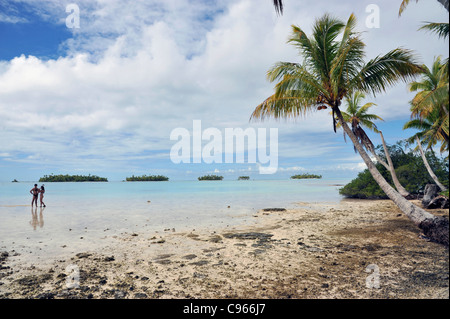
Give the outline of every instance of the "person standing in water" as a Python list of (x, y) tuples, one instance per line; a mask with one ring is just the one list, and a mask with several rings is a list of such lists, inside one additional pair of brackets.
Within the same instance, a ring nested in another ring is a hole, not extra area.
[(43, 199), (45, 191), (44, 185), (42, 185), (40, 191), (40, 207), (46, 207), (45, 202), (44, 204)]
[(31, 204), (33, 208), (33, 203), (35, 203), (37, 208), (37, 201), (40, 191), (37, 184), (35, 184), (33, 189), (30, 190), (30, 192), (33, 196), (33, 197)]

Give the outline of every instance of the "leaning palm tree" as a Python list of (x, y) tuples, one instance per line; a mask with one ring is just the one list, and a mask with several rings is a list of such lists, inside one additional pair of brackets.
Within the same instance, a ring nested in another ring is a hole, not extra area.
[(384, 179), (343, 117), (340, 108), (343, 99), (351, 95), (355, 90), (375, 95), (383, 92), (389, 87), (401, 80), (407, 81), (415, 77), (422, 70), (416, 62), (411, 51), (404, 49), (395, 49), (384, 55), (378, 56), (367, 62), (363, 61), (365, 56), (364, 50), (365, 46), (360, 37), (360, 33), (355, 33), (356, 19), (353, 13), (346, 23), (327, 14), (315, 21), (312, 37), (308, 37), (299, 26), (292, 26), (292, 35), (288, 42), (296, 46), (304, 59), (304, 63), (280, 62), (275, 64), (268, 72), (268, 80), (272, 82), (278, 81), (275, 87), (275, 93), (257, 106), (250, 119), (263, 120), (270, 117), (277, 119), (282, 118), (287, 119), (306, 115), (310, 112), (331, 108), (335, 132), (337, 121), (341, 125), (344, 131), (351, 140), (364, 161), (375, 180), (390, 199), (417, 225), (423, 230), (426, 235), (441, 243), (448, 245), (448, 220), (442, 219), (435, 216), (408, 201), (402, 196)]
[[(342, 116), (345, 122), (350, 123), (352, 130), (354, 134), (358, 140), (365, 148), (371, 152), (374, 152), (374, 146), (372, 142), (365, 132), (363, 128), (364, 127), (374, 132), (378, 133), (379, 131), (376, 125), (373, 121), (375, 120), (379, 120), (383, 121), (383, 119), (377, 115), (368, 113), (369, 109), (377, 104), (371, 102), (365, 104), (361, 107), (361, 102), (365, 97), (365, 93), (357, 91), (352, 94), (353, 95), (345, 97), (345, 102), (347, 107), (346, 111), (341, 111)], [(341, 126), (340, 122), (337, 123), (337, 128), (340, 128)], [(355, 149), (356, 152), (356, 146)]]
[[(402, 196), (406, 197), (410, 195), (408, 191), (402, 186), (397, 177), (394, 166), (385, 142), (384, 137), (381, 131), (379, 131), (376, 125), (373, 121), (378, 120), (384, 121), (379, 115), (367, 113), (371, 107), (377, 105), (374, 103), (367, 103), (361, 106), (361, 102), (365, 97), (364, 93), (357, 91), (350, 96), (346, 98), (347, 107), (346, 111), (341, 111), (344, 121), (351, 124), (352, 131), (362, 145), (375, 156), (376, 160), (384, 166), (390, 173), (394, 184), (397, 190)], [(364, 130), (363, 127), (380, 134), (385, 155), (388, 163), (379, 157), (372, 142)], [(338, 129), (341, 125), (338, 121), (337, 125)], [(355, 152), (357, 151), (354, 145)]]
[(441, 122), (438, 109), (436, 108), (434, 112), (429, 113), (427, 117), (422, 119), (414, 119), (408, 122), (404, 125), (404, 129), (415, 129), (419, 131), (406, 141), (411, 144), (417, 143), (417, 148), (419, 149), (421, 156), (429, 174), (442, 191), (448, 190), (439, 180), (430, 166), (426, 157), (422, 146), (422, 142), (427, 143), (427, 149), (432, 149), (440, 140), (444, 140), (441, 148), (441, 152), (448, 150), (448, 116), (447, 119), (447, 128), (445, 128), (445, 123)]
[(426, 159), (421, 143), (423, 142), (427, 144), (427, 149), (430, 149), (437, 144), (441, 144), (440, 153), (448, 151), (449, 139), (449, 90), (448, 67), (448, 62), (441, 63), (441, 58), (437, 56), (430, 70), (426, 65), (422, 65), (423, 74), (420, 80), (411, 83), (409, 87), (411, 92), (418, 92), (411, 102), (411, 118), (413, 119), (405, 124), (404, 129), (413, 128), (419, 131), (407, 141), (412, 144), (416, 142), (425, 165), (430, 175), (437, 185), (444, 191), (446, 187), (442, 185), (432, 170)]

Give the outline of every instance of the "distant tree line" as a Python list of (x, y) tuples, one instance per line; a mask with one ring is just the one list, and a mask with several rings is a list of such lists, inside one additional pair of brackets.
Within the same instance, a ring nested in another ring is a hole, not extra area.
[(306, 173), (304, 174), (300, 174), (292, 176), (291, 175), (291, 179), (321, 179), (322, 177), (322, 175), (318, 175)]
[(107, 178), (101, 177), (95, 175), (91, 175), (89, 174), (88, 176), (82, 175), (67, 175), (69, 174), (64, 175), (60, 174), (61, 175), (56, 175), (50, 174), (52, 175), (43, 175), (45, 176), (41, 178), (40, 177), (39, 182), (108, 182)]
[(161, 175), (152, 175), (148, 176), (146, 175), (140, 176), (136, 176), (132, 175), (131, 177), (127, 177), (126, 180), (127, 181), (131, 182), (136, 181), (168, 181), (169, 179), (168, 177)]
[(198, 178), (199, 181), (208, 180), (223, 180), (223, 176), (211, 175), (207, 175), (199, 177)]

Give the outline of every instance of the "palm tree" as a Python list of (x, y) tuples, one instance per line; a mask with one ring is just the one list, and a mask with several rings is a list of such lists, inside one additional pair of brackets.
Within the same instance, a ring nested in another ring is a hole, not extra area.
[(447, 132), (443, 129), (439, 114), (439, 109), (436, 108), (435, 111), (430, 113), (426, 118), (422, 119), (414, 119), (408, 122), (404, 125), (404, 129), (408, 129), (412, 128), (420, 131), (406, 141), (411, 144), (416, 142), (426, 168), (428, 172), (434, 181), (441, 189), (443, 191), (448, 189), (440, 182), (430, 166), (423, 150), (421, 140), (427, 144), (427, 149), (431, 149), (441, 139), (443, 134), (447, 140), (447, 144), (442, 143), (441, 151), (443, 151), (445, 144), (448, 149), (448, 116), (447, 119)]
[[(376, 160), (384, 166), (390, 173), (394, 184), (397, 190), (402, 196), (406, 197), (410, 195), (408, 191), (402, 186), (398, 179), (386, 144), (382, 132), (379, 131), (373, 120), (379, 120), (383, 121), (383, 119), (377, 115), (368, 113), (369, 108), (376, 105), (375, 103), (367, 103), (361, 107), (360, 105), (361, 101), (365, 98), (365, 94), (358, 91), (352, 94), (352, 96), (346, 98), (347, 109), (345, 112), (341, 111), (344, 121), (351, 123), (352, 131), (362, 145), (375, 156)], [(386, 158), (388, 164), (379, 157), (372, 142), (364, 130), (363, 127), (380, 134)], [(337, 126), (338, 128), (342, 125), (338, 122)], [(356, 147), (354, 147), (355, 151), (356, 153)]]
[(375, 94), (384, 92), (388, 88), (401, 80), (407, 81), (415, 77), (422, 70), (416, 63), (411, 51), (404, 49), (395, 49), (382, 56), (378, 56), (365, 64), (364, 59), (364, 44), (360, 37), (360, 33), (355, 33), (356, 19), (353, 13), (346, 23), (327, 14), (315, 21), (312, 37), (308, 37), (299, 26), (292, 26), (292, 35), (288, 42), (296, 46), (304, 59), (304, 63), (280, 62), (276, 63), (267, 73), (269, 81), (273, 82), (278, 81), (275, 87), (275, 93), (255, 108), (251, 118), (262, 120), (271, 117), (276, 119), (298, 117), (317, 110), (331, 108), (335, 132), (337, 121), (341, 125), (344, 131), (351, 140), (364, 161), (375, 180), (390, 199), (417, 225), (431, 238), (448, 246), (448, 222), (431, 214), (419, 207), (411, 203), (393, 189), (379, 172), (359, 141), (344, 119), (340, 109), (342, 100), (351, 95), (353, 91)]
[[(347, 107), (346, 111), (341, 111), (343, 118), (347, 123), (351, 123), (352, 130), (355, 135), (360, 143), (369, 151), (374, 152), (374, 146), (372, 142), (363, 129), (363, 127), (368, 129), (377, 133), (379, 132), (376, 125), (373, 121), (378, 120), (384, 121), (382, 118), (374, 114), (369, 114), (368, 112), (371, 107), (377, 105), (374, 103), (367, 103), (362, 106), (360, 105), (362, 100), (365, 98), (365, 93), (357, 91), (352, 93), (352, 95), (345, 98), (345, 100)], [(341, 127), (341, 123), (337, 123), (337, 128)]]
[(444, 121), (449, 115), (449, 89), (448, 66), (448, 62), (441, 63), (441, 58), (439, 55), (434, 61), (431, 70), (426, 65), (422, 65), (423, 73), (421, 80), (412, 82), (409, 86), (409, 90), (412, 92), (418, 92), (411, 102), (411, 106), (412, 118), (425, 118), (437, 108), (441, 122)]
[(447, 188), (441, 184), (429, 165), (422, 148), (421, 141), (427, 143), (427, 149), (430, 149), (438, 143), (441, 143), (441, 152), (448, 151), (449, 139), (449, 91), (448, 68), (448, 63), (441, 63), (441, 58), (437, 56), (430, 70), (426, 65), (422, 65), (423, 73), (421, 80), (412, 82), (409, 87), (411, 92), (418, 92), (411, 102), (412, 120), (405, 124), (404, 129), (414, 128), (420, 131), (406, 141), (412, 144), (416, 142), (421, 153), (425, 165), (431, 177), (444, 192)]

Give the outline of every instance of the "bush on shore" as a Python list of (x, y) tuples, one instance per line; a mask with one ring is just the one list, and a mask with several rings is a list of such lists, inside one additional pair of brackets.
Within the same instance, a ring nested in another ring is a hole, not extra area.
[[(421, 156), (410, 150), (406, 153), (399, 145), (387, 146), (395, 168), (396, 174), (400, 182), (407, 191), (412, 194), (420, 194), (424, 189), (427, 184), (434, 184), (434, 182), (428, 173)], [(388, 199), (387, 195), (380, 188), (373, 178), (368, 169), (361, 172), (356, 178), (339, 190), (340, 194), (348, 198), (369, 199)], [(447, 187), (449, 186), (449, 166), (448, 161), (443, 158), (438, 158), (432, 151), (427, 151), (426, 154), (427, 159), (432, 169), (441, 182)], [(386, 180), (395, 188), (390, 174), (383, 165), (377, 163), (376, 167)], [(377, 149), (379, 156), (386, 161), (382, 147), (378, 145)]]

